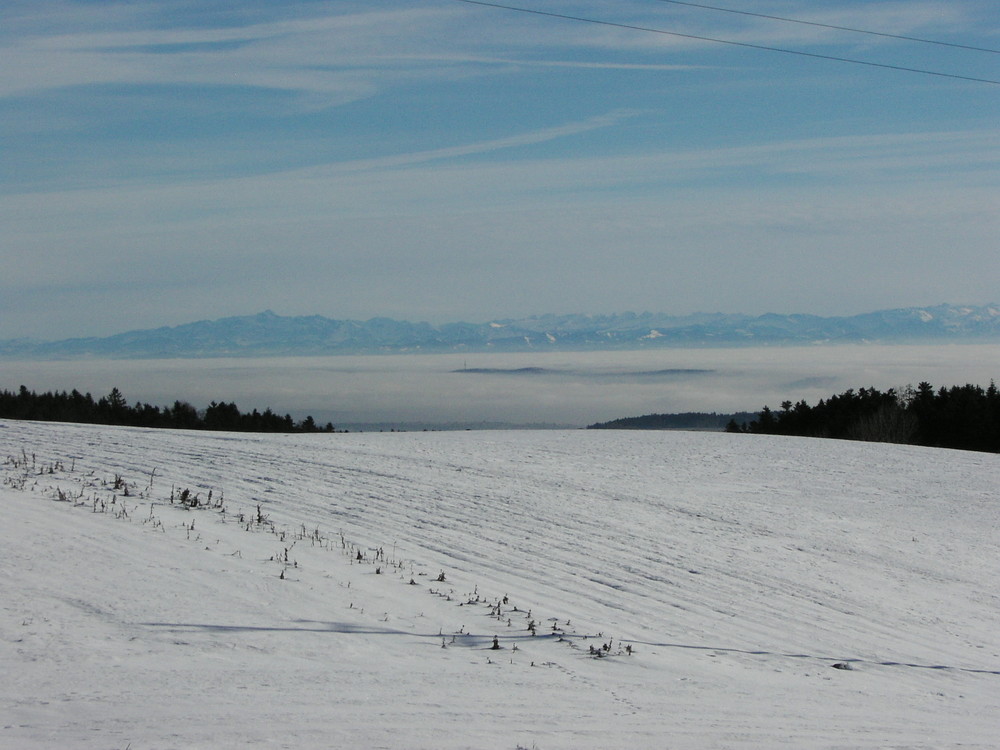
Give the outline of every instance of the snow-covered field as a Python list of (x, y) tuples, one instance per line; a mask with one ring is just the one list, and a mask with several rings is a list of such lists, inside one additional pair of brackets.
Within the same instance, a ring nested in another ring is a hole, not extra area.
[[(576, 431), (518, 431), (255, 436), (0, 421), (0, 746), (7, 748), (539, 748), (996, 748), (1000, 741), (1000, 456), (884, 445), (707, 433)], [(181, 505), (184, 489), (199, 507)]]

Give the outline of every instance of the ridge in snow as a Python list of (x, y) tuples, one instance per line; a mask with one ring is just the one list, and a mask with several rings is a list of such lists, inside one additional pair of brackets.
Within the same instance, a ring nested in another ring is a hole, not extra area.
[(1000, 686), (998, 498), (1000, 456), (902, 446), (710, 433), (568, 431), (303, 435), (239, 435), (0, 421), (3, 574), (0, 579), (1, 746), (22, 748), (271, 747), (302, 748), (759, 748), (995, 748)]

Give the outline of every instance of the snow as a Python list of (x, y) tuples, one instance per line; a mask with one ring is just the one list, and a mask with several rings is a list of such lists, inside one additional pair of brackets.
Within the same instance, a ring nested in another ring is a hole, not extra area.
[[(519, 748), (996, 748), (1000, 695), (1000, 503), (1000, 456), (899, 446), (713, 433), (582, 431), (509, 431), (260, 436), (0, 421), (2, 570), (0, 592), (0, 747), (21, 748)], [(214, 506), (189, 509), (178, 503), (183, 489)]]

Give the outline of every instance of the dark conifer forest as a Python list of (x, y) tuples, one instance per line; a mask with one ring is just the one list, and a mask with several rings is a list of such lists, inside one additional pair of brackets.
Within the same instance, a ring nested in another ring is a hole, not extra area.
[(753, 421), (740, 423), (732, 419), (725, 429), (730, 432), (806, 436), (908, 444), (979, 451), (1000, 452), (1000, 392), (992, 381), (987, 389), (969, 384), (936, 390), (931, 384), (922, 381), (916, 388), (908, 387), (898, 393), (894, 388), (883, 392), (873, 388), (852, 389), (811, 406), (804, 401), (782, 403), (779, 412), (764, 407)]
[(90, 393), (82, 394), (78, 391), (35, 393), (22, 385), (17, 393), (7, 390), (0, 391), (0, 418), (28, 420), (69, 422), (161, 428), (283, 433), (304, 432), (334, 432), (334, 426), (329, 423), (320, 428), (310, 415), (297, 423), (288, 415), (281, 416), (268, 409), (260, 412), (256, 409), (248, 413), (241, 412), (235, 403), (213, 402), (201, 412), (187, 402), (175, 401), (173, 405), (161, 407), (139, 402), (130, 407), (123, 394), (115, 387), (108, 395), (95, 400)]
[[(1000, 453), (1000, 391), (992, 381), (987, 388), (970, 384), (937, 389), (923, 381), (915, 388), (880, 390), (873, 388), (852, 389), (810, 405), (804, 401), (784, 401), (776, 411), (766, 406), (757, 414), (740, 413), (730, 418), (724, 430), (734, 433), (771, 434), (909, 444)], [(279, 415), (270, 410), (241, 412), (234, 402), (212, 402), (203, 411), (182, 400), (163, 407), (138, 402), (130, 406), (118, 388), (97, 399), (77, 391), (35, 393), (22, 385), (18, 391), (0, 390), (0, 418), (164, 428), (252, 432), (335, 432), (333, 424), (318, 425), (311, 416), (296, 422), (289, 414)], [(620, 429), (719, 429), (718, 420), (725, 415), (684, 414), (678, 415), (649, 415), (593, 425), (589, 428)]]

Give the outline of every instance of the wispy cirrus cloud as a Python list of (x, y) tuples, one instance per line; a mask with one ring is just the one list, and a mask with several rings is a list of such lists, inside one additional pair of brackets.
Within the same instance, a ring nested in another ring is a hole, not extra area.
[[(344, 101), (371, 94), (377, 84), (402, 78), (447, 77), (470, 65), (511, 65), (579, 68), (678, 69), (704, 62), (649, 60), (644, 55), (672, 48), (703, 48), (711, 42), (518, 14), (507, 11), (442, 2), (375, 11), (364, 5), (298, 7), (297, 18), (271, 18), (193, 15), (183, 3), (99, 3), (89, 8), (66, 4), (45, 4), (50, 12), (41, 14), (37, 4), (19, 3), (7, 9), (7, 31), (0, 34), (5, 63), (0, 73), (0, 97), (74, 86), (109, 84), (185, 84), (259, 87), (342, 96)], [(572, 1), (538, 9), (697, 35), (722, 36), (744, 44), (843, 44), (845, 35), (818, 28), (660, 4), (626, 2), (612, 6)], [(899, 33), (946, 29), (960, 31), (974, 21), (966, 6), (930, 1), (846, 5), (803, 11), (802, 20), (884, 29)], [(644, 52), (639, 59), (595, 58), (586, 51)], [(584, 55), (578, 58), (552, 57), (561, 50)]]
[(371, 85), (358, 84), (358, 80), (390, 76), (394, 68), (405, 69), (405, 76), (412, 78), (415, 56), (427, 49), (420, 36), (438, 29), (456, 14), (445, 7), (380, 12), (330, 13), (302, 18), (220, 26), (129, 29), (130, 24), (146, 20), (121, 13), (120, 28), (108, 31), (89, 28), (79, 31), (70, 28), (79, 15), (71, 12), (64, 18), (51, 20), (47, 27), (19, 37), (0, 37), (6, 62), (0, 76), (0, 96), (74, 86), (109, 84), (186, 84), (259, 87), (328, 94), (339, 92), (352, 96), (371, 91)]
[[(987, 301), (996, 285), (997, 98), (982, 87), (811, 61), (695, 40), (435, 0), (319, 3), (11, 0), (0, 8), (0, 116), (5, 154), (0, 163), (0, 222), (5, 228), (0, 322), (10, 333), (60, 319), (82, 334), (114, 323), (122, 303), (148, 316), (143, 325), (246, 312), (246, 304), (337, 316), (466, 319), (555, 311), (728, 308), (847, 312), (898, 302)], [(892, 54), (910, 44), (648, 1), (518, 0), (512, 4), (756, 44)], [(842, 1), (800, 8), (770, 0), (753, 9), (823, 22), (921, 35), (989, 36), (992, 0)]]
[[(899, 35), (968, 33), (991, 17), (991, 8), (984, 2), (955, 4), (938, 0), (882, 2), (847, 2), (792, 8), (781, 2), (758, 4), (749, 9), (740, 6), (708, 3), (702, 6), (649, 2), (623, 2), (610, 6), (606, 3), (575, 0), (556, 3), (540, 3), (529, 0), (498, 0), (497, 6), (508, 6), (516, 10), (484, 4), (475, 9), (486, 17), (492, 17), (517, 28), (516, 43), (523, 47), (551, 46), (635, 50), (647, 49), (700, 48), (714, 44), (712, 37), (748, 44), (769, 45), (787, 44), (818, 45), (853, 43), (892, 43), (889, 39), (859, 36), (831, 28), (878, 30)], [(712, 5), (730, 7), (736, 12), (728, 13), (713, 9)], [(779, 17), (792, 18), (806, 23), (783, 22)], [(741, 14), (742, 9), (754, 12)]]

